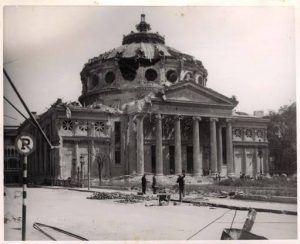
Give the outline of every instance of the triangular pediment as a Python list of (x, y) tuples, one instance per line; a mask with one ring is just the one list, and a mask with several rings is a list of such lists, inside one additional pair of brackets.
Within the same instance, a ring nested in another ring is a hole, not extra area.
[(174, 101), (192, 103), (208, 104), (236, 106), (237, 102), (219, 93), (218, 93), (211, 89), (204, 87), (198, 85), (191, 82), (179, 83), (168, 88), (165, 92), (166, 100), (170, 101)]

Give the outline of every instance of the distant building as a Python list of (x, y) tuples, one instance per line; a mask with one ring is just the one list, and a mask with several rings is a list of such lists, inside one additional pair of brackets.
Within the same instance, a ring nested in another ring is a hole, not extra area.
[(10, 184), (21, 184), (22, 182), (22, 167), (19, 153), (18, 152), (15, 148), (15, 140), (18, 134), (18, 126), (4, 126), (4, 183), (5, 185)]
[(254, 111), (253, 115), (255, 116), (253, 117), (263, 117), (264, 115), (264, 111)]
[(192, 176), (199, 177), (206, 175), (214, 175), (219, 172), (224, 176), (239, 177), (241, 173), (252, 176), (260, 172), (267, 175), (269, 171), (268, 157), (267, 124), (268, 120), (233, 111), (238, 103), (235, 98), (229, 98), (207, 87), (207, 71), (199, 60), (165, 45), (165, 38), (159, 34), (150, 32), (150, 27), (143, 14), (141, 21), (136, 27), (137, 31), (123, 37), (122, 46), (115, 48), (89, 60), (81, 72), (82, 92), (78, 102), (66, 104), (59, 99), (52, 105), (50, 109), (38, 117), (39, 122), (54, 145), (61, 145), (51, 151), (38, 132), (25, 121), (20, 130), (30, 132), (36, 137), (37, 147), (29, 159), (31, 179), (35, 181), (65, 179), (76, 181), (86, 179), (89, 171), (92, 180), (97, 181), (100, 175), (105, 178), (128, 175), (141, 175), (146, 172), (161, 176), (181, 173), (184, 171)]

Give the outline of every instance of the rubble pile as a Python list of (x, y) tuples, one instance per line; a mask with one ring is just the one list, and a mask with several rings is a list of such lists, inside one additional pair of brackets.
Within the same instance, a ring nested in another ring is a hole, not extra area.
[(87, 198), (87, 199), (106, 200), (113, 199), (118, 200), (115, 202), (122, 203), (136, 203), (141, 202), (145, 200), (148, 201), (153, 200), (153, 197), (151, 196), (145, 196), (130, 194), (126, 194), (118, 192), (94, 192), (92, 196), (88, 197)]

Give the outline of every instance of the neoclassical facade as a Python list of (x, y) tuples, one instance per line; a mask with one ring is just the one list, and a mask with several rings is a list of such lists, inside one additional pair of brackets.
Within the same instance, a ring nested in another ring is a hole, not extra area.
[(258, 173), (268, 174), (269, 170), (268, 157), (267, 120), (257, 116), (252, 116), (234, 110), (238, 103), (234, 97), (229, 98), (207, 87), (207, 71), (200, 61), (165, 44), (165, 38), (158, 33), (153, 33), (143, 14), (140, 22), (136, 27), (137, 31), (123, 37), (122, 45), (89, 60), (81, 72), (82, 92), (79, 101), (67, 104), (58, 99), (45, 114), (37, 116), (40, 123), (53, 144), (60, 146), (50, 151), (46, 143), (35, 129), (25, 122), (21, 126), (21, 130), (31, 132), (37, 139), (37, 150), (29, 157), (29, 173), (32, 180), (61, 179), (83, 180), (89, 177), (96, 182), (100, 177), (109, 178), (141, 175), (145, 173), (154, 173), (159, 176), (184, 173), (199, 177), (219, 173), (224, 176), (238, 177), (242, 174), (254, 176)]

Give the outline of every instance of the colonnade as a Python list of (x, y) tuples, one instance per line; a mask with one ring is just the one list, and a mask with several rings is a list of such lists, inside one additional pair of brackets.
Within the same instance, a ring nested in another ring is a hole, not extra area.
[[(231, 120), (227, 119), (221, 122), (218, 118), (214, 118), (210, 118), (210, 154), (211, 174), (214, 175), (220, 171), (223, 161), (222, 131), (222, 127), (226, 126), (226, 151), (227, 173), (228, 176), (234, 176), (233, 156), (232, 129)], [(201, 145), (199, 133), (199, 123), (201, 123), (202, 118), (198, 116), (194, 116), (193, 119), (193, 176), (202, 176), (202, 156), (200, 150)], [(156, 158), (156, 175), (163, 175), (163, 150), (162, 121), (162, 117), (160, 113), (155, 116), (155, 126)], [(136, 117), (137, 123), (136, 122), (137, 140), (137, 173), (140, 175), (144, 174), (144, 140), (143, 115), (141, 115)], [(175, 152), (175, 174), (182, 174), (181, 129), (181, 116), (175, 116), (174, 130), (175, 132), (174, 138)]]

